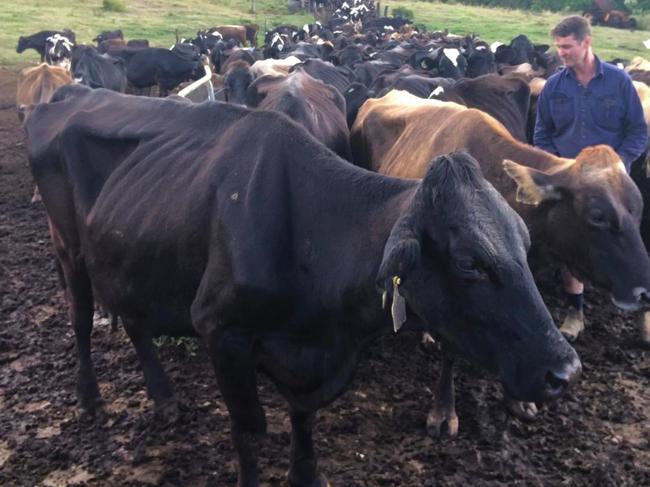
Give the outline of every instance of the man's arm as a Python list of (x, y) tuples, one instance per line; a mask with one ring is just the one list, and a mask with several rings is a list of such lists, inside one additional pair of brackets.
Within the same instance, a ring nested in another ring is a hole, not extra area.
[(555, 146), (552, 139), (552, 134), (554, 127), (550, 112), (550, 106), (546, 87), (548, 87), (548, 82), (547, 85), (540, 94), (537, 104), (537, 110), (535, 127), (533, 141), (535, 146), (553, 154), (558, 156), (558, 150)]
[(624, 137), (620, 145), (616, 150), (625, 165), (629, 174), (632, 162), (640, 156), (646, 149), (648, 141), (648, 130), (640, 100), (631, 80), (628, 77), (623, 87), (622, 95), (625, 105), (626, 112), (624, 122)]

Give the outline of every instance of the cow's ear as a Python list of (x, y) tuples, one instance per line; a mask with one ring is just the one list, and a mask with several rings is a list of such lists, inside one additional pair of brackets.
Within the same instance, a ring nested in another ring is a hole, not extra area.
[(544, 201), (558, 200), (562, 197), (561, 193), (553, 180), (553, 175), (545, 173), (536, 169), (524, 166), (510, 160), (504, 160), (503, 165), (505, 172), (516, 182), (517, 186), (516, 201), (520, 203), (532, 205), (537, 205)]
[(382, 292), (391, 291), (393, 279), (397, 276), (403, 281), (418, 264), (420, 260), (421, 252), (421, 248), (419, 238), (419, 233), (413, 224), (413, 219), (411, 215), (404, 215), (395, 224), (387, 241), (384, 248), (383, 257), (376, 279), (376, 283), (378, 287)]
[(394, 331), (398, 331), (406, 321), (407, 315), (405, 298), (400, 294), (399, 287), (420, 261), (421, 248), (416, 229), (412, 225), (412, 217), (408, 216), (400, 218), (393, 228), (384, 248), (383, 258), (377, 276), (376, 283), (382, 293), (382, 307), (386, 307), (389, 301)]

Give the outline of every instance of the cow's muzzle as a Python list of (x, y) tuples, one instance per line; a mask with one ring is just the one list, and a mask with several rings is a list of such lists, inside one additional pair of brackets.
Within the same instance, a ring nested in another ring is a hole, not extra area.
[(544, 400), (553, 400), (558, 398), (564, 394), (569, 388), (573, 384), (578, 380), (581, 374), (582, 368), (580, 360), (576, 356), (572, 362), (564, 365), (564, 367), (558, 370), (549, 370), (546, 374), (545, 379)]
[(633, 289), (632, 293), (634, 300), (629, 302), (620, 300), (612, 296), (612, 302), (620, 309), (626, 312), (631, 312), (640, 310), (642, 308), (650, 308), (650, 292), (647, 288), (641, 287), (637, 287)]

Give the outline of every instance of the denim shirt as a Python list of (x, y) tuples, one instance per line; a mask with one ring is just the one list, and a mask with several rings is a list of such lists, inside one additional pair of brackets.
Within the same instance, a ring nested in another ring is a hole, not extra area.
[(578, 81), (573, 70), (566, 67), (549, 78), (538, 99), (537, 114), (534, 136), (534, 145), (544, 150), (563, 157), (574, 158), (585, 147), (601, 144), (610, 145), (621, 158), (629, 174), (631, 163), (645, 151), (648, 139), (647, 128), (641, 103), (631, 80), (627, 73), (612, 65), (602, 62), (596, 57), (596, 73), (585, 88)]

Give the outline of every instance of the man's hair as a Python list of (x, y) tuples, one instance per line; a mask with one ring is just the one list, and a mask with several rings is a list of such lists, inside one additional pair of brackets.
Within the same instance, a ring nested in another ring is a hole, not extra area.
[(566, 17), (551, 30), (551, 37), (566, 37), (573, 35), (576, 40), (580, 42), (583, 41), (586, 36), (591, 36), (591, 27), (588, 21), (583, 17), (575, 15), (573, 16)]

